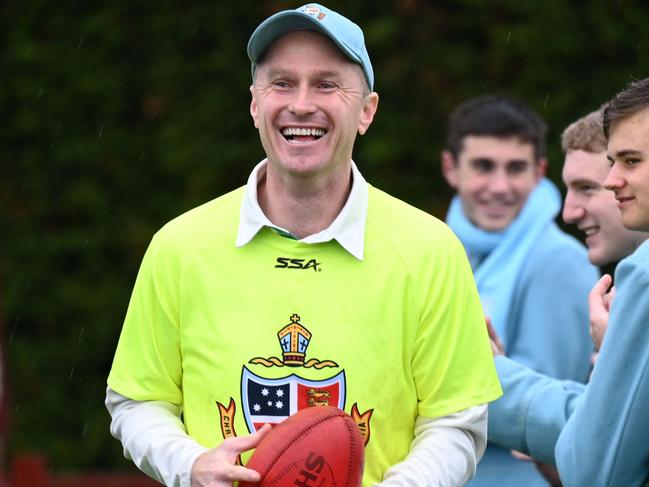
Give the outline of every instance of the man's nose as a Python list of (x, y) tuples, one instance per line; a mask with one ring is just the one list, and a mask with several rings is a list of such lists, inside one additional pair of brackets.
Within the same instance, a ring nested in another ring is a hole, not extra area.
[(511, 186), (510, 179), (506, 171), (502, 170), (497, 170), (493, 172), (489, 181), (489, 188), (491, 192), (496, 193), (504, 193), (508, 192)]
[(584, 217), (586, 212), (583, 206), (578, 203), (569, 190), (565, 199), (562, 214), (563, 221), (569, 224), (573, 224), (576, 223)]
[(313, 96), (307, 87), (300, 86), (295, 90), (292, 98), (289, 104), (288, 109), (290, 112), (298, 116), (303, 116), (312, 113), (317, 109), (313, 99)]
[(616, 191), (614, 190), (624, 187), (625, 181), (622, 176), (617, 164), (613, 164), (610, 169), (608, 174), (603, 184), (606, 190)]

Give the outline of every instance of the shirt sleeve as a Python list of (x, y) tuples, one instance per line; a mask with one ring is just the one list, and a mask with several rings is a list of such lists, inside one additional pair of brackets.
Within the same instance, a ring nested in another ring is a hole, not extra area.
[(436, 255), (436, 260), (430, 268), (427, 280), (422, 286), (420, 299), (421, 311), (411, 366), (419, 400), (418, 415), (424, 417), (442, 417), (495, 399), (502, 394), (495, 368), (484, 317), (476, 285), (464, 249), (454, 235), (450, 236), (448, 247)]
[(388, 469), (382, 482), (378, 486), (383, 487), (447, 487), (463, 485), (474, 476), (477, 464), (484, 452), (486, 445), (487, 405), (479, 405), (444, 417), (434, 418), (418, 417), (416, 421), (415, 436), (409, 453), (404, 460)]
[(182, 404), (181, 378), (182, 372), (179, 322), (180, 297), (177, 290), (178, 282), (183, 278), (179, 260), (170, 246), (165, 244), (164, 236), (159, 232), (153, 239), (143, 259), (133, 291), (108, 380), (108, 385), (114, 390), (129, 398), (141, 401), (161, 401), (177, 404)]
[(644, 484), (649, 476), (649, 453), (647, 412), (649, 408), (649, 328), (646, 321), (649, 316), (649, 276), (647, 262), (642, 262), (632, 256), (618, 265), (616, 273), (616, 295), (612, 304), (607, 332), (596, 364), (582, 400), (568, 421), (558, 440), (555, 453), (560, 476), (566, 485), (627, 486)]
[(180, 418), (180, 407), (164, 401), (135, 401), (107, 388), (105, 404), (111, 416), (111, 434), (123, 444), (125, 458), (131, 459), (146, 474), (169, 487), (191, 487), (191, 469), (198, 456), (209, 450), (189, 437)]
[(495, 359), (497, 372), (503, 388), (503, 396), (489, 405), (488, 440), (502, 447), (521, 451), (544, 463), (555, 464), (554, 451), (558, 437), (571, 414), (581, 399), (585, 386), (580, 383), (555, 379), (539, 373), (504, 356), (497, 356)]

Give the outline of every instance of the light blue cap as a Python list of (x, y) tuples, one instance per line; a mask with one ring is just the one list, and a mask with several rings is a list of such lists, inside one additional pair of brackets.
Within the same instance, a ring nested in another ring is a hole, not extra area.
[(276, 13), (261, 23), (253, 33), (248, 43), (247, 52), (252, 64), (252, 73), (268, 47), (281, 36), (292, 31), (307, 30), (319, 32), (330, 38), (343, 53), (348, 58), (362, 67), (370, 90), (373, 90), (374, 82), (374, 74), (365, 44), (363, 32), (360, 27), (345, 17), (321, 5), (313, 3), (305, 5), (294, 10), (287, 10)]

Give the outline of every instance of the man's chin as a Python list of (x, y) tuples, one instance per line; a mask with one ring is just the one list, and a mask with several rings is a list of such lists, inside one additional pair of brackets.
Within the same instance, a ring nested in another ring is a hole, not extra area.
[(507, 228), (511, 224), (512, 219), (504, 217), (502, 218), (491, 218), (484, 218), (479, 222), (478, 226), (482, 229), (486, 231), (492, 232), (496, 232), (501, 231)]
[(604, 259), (598, 256), (592, 256), (589, 252), (588, 258), (589, 262), (593, 265), (597, 267), (601, 267), (608, 264), (608, 259)]
[(612, 255), (604, 250), (598, 247), (592, 247), (588, 246), (588, 259), (591, 264), (595, 266), (600, 267), (605, 266), (616, 260), (618, 260), (616, 256)]

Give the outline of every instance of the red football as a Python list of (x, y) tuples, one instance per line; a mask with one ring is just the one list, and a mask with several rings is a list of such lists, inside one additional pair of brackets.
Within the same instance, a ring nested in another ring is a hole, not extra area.
[(260, 483), (239, 482), (239, 487), (280, 487), (287, 486), (310, 487), (360, 487), (362, 479), (364, 456), (364, 444), (359, 430), (351, 416), (336, 407), (324, 406), (303, 409), (273, 428), (258, 445), (246, 466), (259, 472), (262, 478)]

